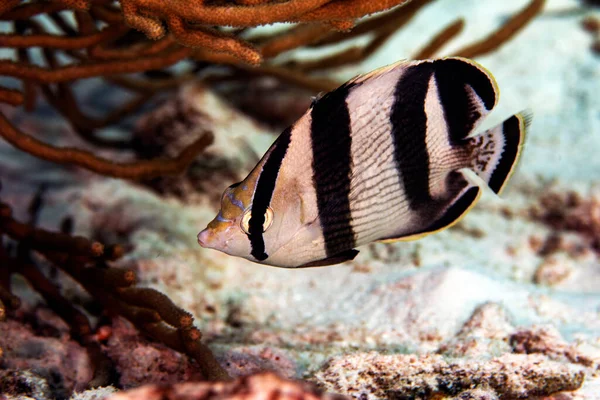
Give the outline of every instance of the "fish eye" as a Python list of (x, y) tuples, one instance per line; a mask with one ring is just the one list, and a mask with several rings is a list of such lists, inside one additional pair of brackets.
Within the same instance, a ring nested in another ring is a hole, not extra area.
[[(251, 216), (251, 210), (250, 208), (245, 211), (240, 223), (242, 229), (246, 234), (250, 234), (249, 229), (249, 223)], [(273, 214), (274, 216), (273, 210), (268, 206), (264, 216), (265, 220), (263, 224), (263, 232), (265, 232), (271, 225), (273, 221)]]

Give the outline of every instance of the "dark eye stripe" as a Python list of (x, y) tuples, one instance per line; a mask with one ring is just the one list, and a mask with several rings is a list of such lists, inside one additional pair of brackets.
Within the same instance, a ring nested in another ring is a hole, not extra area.
[(287, 128), (276, 141), (268, 153), (267, 159), (259, 176), (252, 204), (251, 217), (249, 221), (249, 238), (252, 248), (251, 253), (257, 260), (262, 261), (269, 257), (265, 250), (265, 246), (263, 234), (263, 227), (265, 220), (265, 214), (270, 204), (281, 165), (289, 146), (291, 135), (291, 128)]

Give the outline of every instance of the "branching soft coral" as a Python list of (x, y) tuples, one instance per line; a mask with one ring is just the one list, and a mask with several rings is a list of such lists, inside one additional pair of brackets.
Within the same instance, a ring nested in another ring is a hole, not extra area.
[(11, 292), (11, 275), (16, 274), (23, 276), (35, 291), (43, 297), (48, 306), (70, 326), (72, 336), (88, 348), (92, 359), (102, 358), (102, 354), (93, 339), (93, 329), (86, 314), (73, 305), (38, 267), (42, 264), (47, 263), (67, 274), (77, 282), (111, 314), (124, 316), (142, 332), (176, 350), (187, 354), (196, 359), (205, 377), (211, 380), (227, 380), (228, 376), (215, 359), (209, 348), (201, 342), (201, 332), (193, 326), (192, 315), (173, 304), (167, 296), (153, 289), (135, 287), (136, 276), (133, 270), (111, 267), (109, 263), (123, 256), (123, 249), (118, 245), (106, 246), (99, 242), (73, 235), (69, 232), (72, 224), (68, 219), (63, 223), (62, 232), (54, 232), (33, 227), (43, 200), (39, 193), (30, 206), (30, 221), (26, 224), (13, 218), (10, 206), (0, 201), (0, 318), (4, 319), (10, 311), (19, 309), (21, 300)]
[[(66, 118), (76, 133), (92, 145), (117, 149), (131, 149), (127, 140), (108, 140), (96, 132), (118, 122), (136, 111), (157, 94), (174, 87), (217, 65), (226, 66), (224, 79), (237, 80), (244, 77), (269, 76), (314, 93), (333, 89), (338, 84), (330, 79), (313, 77), (312, 73), (358, 62), (372, 54), (431, 0), (286, 0), (196, 1), (174, 0), (36, 0), (24, 3), (11, 0), (0, 5), (0, 20), (13, 22), (13, 32), (0, 34), (0, 47), (15, 49), (17, 60), (0, 60), (0, 74), (21, 81), (21, 89), (0, 88), (0, 102), (33, 110), (39, 93)], [(135, 163), (122, 166), (80, 150), (53, 147), (22, 132), (0, 113), (0, 136), (20, 149), (41, 158), (63, 164), (73, 164), (104, 175), (134, 179), (181, 173), (206, 144), (192, 144), (183, 160), (162, 161), (140, 166)], [(134, 93), (135, 97), (101, 118), (92, 118), (81, 112), (72, 86), (75, 81), (101, 76), (106, 83)], [(532, 0), (531, 4), (482, 41), (466, 47), (455, 54), (471, 57), (493, 50), (512, 37), (540, 11), (545, 0)], [(302, 47), (321, 47), (354, 39), (360, 35), (370, 38), (364, 46), (353, 47), (315, 61), (281, 62), (275, 58), (279, 54)], [(461, 31), (464, 21), (458, 20), (443, 30), (415, 56), (421, 58), (430, 57)], [(291, 22), (297, 24), (286, 31), (260, 35), (253, 34), (248, 28), (277, 22)], [(30, 56), (33, 48), (41, 48), (44, 59), (43, 65), (33, 63)], [(175, 74), (167, 68), (185, 60), (188, 69)], [(59, 33), (52, 33), (38, 19), (45, 15)], [(359, 18), (393, 8), (390, 12), (365, 20)], [(73, 20), (66, 17), (66, 12), (73, 12)], [(141, 77), (128, 74), (143, 73)], [(236, 29), (223, 29), (226, 25)]]

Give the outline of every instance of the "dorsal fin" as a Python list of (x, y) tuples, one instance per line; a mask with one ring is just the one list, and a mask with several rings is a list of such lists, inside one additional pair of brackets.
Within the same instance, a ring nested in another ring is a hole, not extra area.
[(351, 84), (357, 84), (362, 83), (369, 79), (379, 75), (385, 74), (385, 73), (402, 66), (403, 65), (407, 66), (412, 65), (419, 63), (419, 61), (401, 60), (397, 62), (389, 65), (383, 66), (370, 72), (359, 75), (353, 78), (346, 83)]
[(449, 136), (451, 142), (457, 142), (466, 137), (476, 128), (483, 119), (497, 104), (499, 93), (498, 85), (492, 75), (484, 68), (472, 60), (456, 57), (450, 57), (433, 61), (434, 75), (440, 102), (443, 108)]

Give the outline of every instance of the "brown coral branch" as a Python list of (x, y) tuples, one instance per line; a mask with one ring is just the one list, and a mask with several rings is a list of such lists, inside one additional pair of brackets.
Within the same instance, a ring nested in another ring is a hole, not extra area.
[[(24, 102), (25, 111), (32, 112), (35, 107), (37, 91), (35, 83), (30, 80), (23, 80)], [(19, 61), (28, 63), (30, 62), (29, 51), (28, 49), (17, 49), (17, 56)]]
[(73, 164), (107, 176), (129, 179), (143, 179), (165, 175), (175, 175), (184, 171), (195, 158), (208, 146), (213, 142), (213, 134), (207, 133), (189, 145), (176, 159), (164, 160), (139, 161), (127, 164), (113, 162), (96, 156), (90, 152), (73, 148), (58, 148), (44, 143), (18, 130), (10, 124), (4, 115), (0, 112), (0, 136), (17, 148), (42, 159), (61, 164)]
[(9, 263), (9, 257), (2, 245), (2, 237), (0, 233), (0, 300), (2, 304), (3, 313), (5, 313), (5, 308), (12, 310), (19, 309), (21, 302), (18, 297), (11, 293), (11, 276), (13, 272), (12, 263)]
[(172, 51), (181, 47), (177, 43), (172, 35), (168, 35), (163, 38), (154, 42), (137, 45), (121, 48), (107, 48), (103, 46), (97, 46), (90, 50), (90, 58), (101, 60), (135, 59), (141, 57), (149, 56), (170, 51)]
[[(49, 307), (57, 312), (60, 318), (64, 320), (71, 328), (72, 333), (78, 337), (82, 337), (91, 333), (91, 327), (88, 318), (81, 312), (74, 307), (70, 301), (63, 297), (57, 287), (52, 284), (35, 266), (29, 263), (22, 263), (14, 269), (24, 277), (25, 277), (35, 291), (43, 297)], [(14, 262), (19, 263), (16, 259)]]
[(40, 67), (29, 65), (25, 65), (12, 61), (0, 61), (0, 75), (8, 75), (16, 78), (27, 79), (40, 83), (58, 83), (104, 75), (131, 73), (147, 70), (159, 69), (173, 64), (188, 56), (192, 50), (188, 48), (180, 48), (165, 54), (161, 53), (156, 55), (145, 57), (135, 60), (127, 60), (123, 61), (119, 60), (105, 62), (101, 61), (93, 64), (76, 65), (72, 65), (51, 69), (45, 69)]
[(367, 46), (357, 47), (352, 47), (334, 55), (322, 58), (315, 61), (307, 61), (299, 63), (295, 62), (288, 64), (288, 65), (300, 71), (307, 72), (330, 69), (345, 65), (354, 64), (363, 61), (379, 49), (390, 37), (395, 30), (383, 29), (377, 35)]
[[(0, 44), (19, 50), (19, 62), (0, 61), (0, 74), (23, 80), (24, 93), (1, 89), (0, 99), (16, 105), (25, 103), (28, 110), (34, 109), (37, 85), (50, 103), (60, 111), (82, 138), (93, 144), (106, 147), (128, 147), (127, 141), (109, 141), (95, 134), (95, 130), (111, 124), (143, 105), (155, 90), (171, 87), (193, 76), (192, 74), (182, 74), (160, 81), (136, 81), (116, 75), (165, 68), (187, 57), (214, 63), (238, 64), (244, 62), (255, 64), (261, 62), (261, 55), (250, 42), (240, 39), (241, 30), (225, 34), (211, 25), (251, 26), (294, 19), (313, 11), (323, 12), (323, 8), (340, 2), (326, 0), (252, 1), (239, 6), (183, 2), (168, 0), (122, 0), (120, 11), (110, 0), (61, 0), (52, 2), (36, 1), (18, 6), (16, 1), (3, 8), (2, 18), (20, 23), (15, 32), (0, 37)], [(143, 94), (101, 119), (92, 118), (84, 114), (69, 86), (61, 84), (95, 76), (114, 77), (115, 81), (139, 83)], [(114, 171), (119, 165), (94, 157), (88, 153), (74, 149), (58, 149), (25, 135), (0, 117), (2, 135), (19, 148), (48, 160), (71, 163), (114, 176), (132, 176), (139, 172)], [(289, 36), (278, 41), (271, 39), (263, 48), (270, 58), (280, 52), (321, 39), (323, 35), (299, 26), (295, 37)], [(46, 56), (51, 48), (64, 52), (74, 59), (75, 63), (64, 66), (54, 60), (47, 63), (49, 68), (39, 67), (30, 62), (27, 49), (32, 46), (41, 46)], [(266, 69), (257, 74), (269, 74), (318, 91), (334, 86), (323, 80), (316, 80), (300, 74)], [(323, 19), (323, 33), (331, 30), (331, 25), (342, 30), (352, 26), (357, 14)], [(125, 21), (155, 38), (165, 34), (163, 22), (167, 23), (171, 33), (159, 42), (151, 43), (133, 35), (126, 35), (129, 28), (124, 25)], [(62, 32), (62, 36), (48, 34), (41, 25), (30, 17), (45, 13)], [(400, 1), (372, 1), (369, 7), (360, 9), (358, 13), (382, 10)], [(75, 26), (60, 12), (65, 9), (75, 9)], [(46, 85), (59, 82), (56, 94)], [(108, 27), (101, 31), (96, 28), (103, 23), (109, 23)], [(193, 50), (182, 47), (179, 43), (196, 48)], [(31, 29), (31, 34), (25, 36), (25, 29)], [(338, 6), (329, 9), (337, 12)]]
[(400, 29), (413, 18), (420, 9), (432, 0), (421, 0), (411, 2), (394, 10), (377, 17), (372, 18), (358, 25), (355, 29), (350, 32), (345, 33), (339, 32), (334, 32), (327, 36), (322, 40), (318, 41), (315, 45), (320, 46), (336, 43), (370, 33), (374, 34), (375, 36), (368, 45), (363, 47), (355, 46), (336, 54), (313, 61), (295, 62), (289, 62), (285, 66), (297, 70), (306, 72), (329, 69), (341, 66), (360, 62), (367, 58), (375, 52), (390, 38), (392, 34)]
[[(35, 84), (30, 80), (23, 80), (24, 102), (24, 106), (26, 111), (31, 112), (35, 109), (36, 98), (37, 92)], [(17, 58), (19, 62), (29, 64), (30, 62), (30, 53), (28, 49), (23, 48), (19, 48), (16, 52), (17, 52)], [(14, 31), (19, 34), (24, 34), (28, 28), (28, 24), (16, 20), (13, 24)], [(32, 25), (37, 27), (37, 23)]]
[(139, 307), (152, 309), (159, 313), (160, 317), (169, 324), (176, 327), (187, 327), (191, 326), (192, 322), (191, 314), (175, 306), (168, 297), (161, 293), (149, 288), (126, 288), (118, 290), (118, 297), (122, 300), (131, 305)]
[[(71, 223), (65, 222), (62, 233), (45, 231), (29, 226), (19, 229), (31, 232), (43, 232), (37, 239), (42, 238), (46, 243), (63, 243), (65, 247), (49, 248), (32, 239), (37, 235), (14, 235), (14, 224), (21, 228), (24, 224), (13, 219), (10, 207), (0, 203), (0, 233), (9, 235), (18, 242), (19, 258), (10, 258), (5, 250), (0, 235), (0, 319), (5, 317), (7, 309), (19, 308), (20, 300), (10, 293), (10, 274), (15, 273), (23, 275), (31, 285), (45, 300), (49, 307), (71, 326), (72, 334), (93, 353), (94, 359), (106, 361), (91, 337), (91, 328), (87, 317), (72, 305), (29, 258), (30, 247), (54, 265), (72, 277), (111, 313), (124, 316), (136, 325), (140, 331), (176, 350), (183, 352), (196, 359), (205, 377), (212, 380), (227, 380), (229, 376), (218, 363), (209, 348), (200, 342), (202, 333), (193, 326), (193, 318), (190, 314), (174, 305), (165, 295), (152, 289), (143, 289), (131, 287), (135, 282), (135, 274), (131, 270), (112, 268), (102, 263), (91, 265), (89, 258), (77, 256), (81, 238), (73, 237), (67, 238)], [(29, 208), (31, 220), (35, 221), (42, 204), (41, 194), (32, 201)], [(109, 256), (105, 253), (100, 257), (105, 259)], [(72, 248), (64, 249), (68, 244), (72, 244)]]
[(115, 7), (111, 7), (110, 5), (93, 5), (90, 10), (91, 16), (97, 20), (105, 22), (109, 24), (118, 24), (124, 22), (124, 17), (120, 11), (120, 10)]
[(75, 237), (61, 233), (50, 232), (46, 230), (35, 228), (30, 225), (18, 222), (13, 217), (4, 217), (0, 219), (0, 224), (3, 232), (14, 240), (26, 242), (33, 249), (39, 251), (49, 251), (47, 250), (69, 252), (75, 255), (90, 257), (98, 257), (102, 255), (104, 251), (104, 247), (101, 243), (81, 237)]
[(75, 50), (96, 45), (100, 43), (112, 40), (122, 35), (129, 28), (121, 26), (110, 26), (97, 33), (85, 36), (73, 37), (61, 36), (45, 34), (41, 35), (32, 35), (26, 36), (19, 34), (0, 34), (0, 47), (25, 48), (37, 47), (54, 48), (65, 50), (71, 49)]
[(174, 305), (167, 296), (153, 289), (130, 288), (113, 290), (115, 288), (104, 289), (95, 282), (82, 274), (83, 270), (75, 265), (68, 262), (62, 264), (66, 271), (84, 286), (86, 290), (103, 303), (106, 308), (117, 314), (125, 316), (129, 320), (142, 332), (176, 350), (190, 355), (197, 360), (204, 376), (210, 380), (230, 380), (229, 376), (216, 360), (209, 348), (200, 341), (201, 335), (197, 328), (193, 328), (193, 319), (190, 314)]
[(181, 85), (181, 84), (194, 78), (194, 74), (184, 73), (173, 78), (157, 80), (132, 78), (124, 75), (107, 77), (105, 79), (109, 82), (122, 88), (148, 95), (153, 93), (166, 91), (166, 90), (175, 88)]
[(73, 13), (75, 18), (77, 29), (80, 35), (85, 36), (93, 35), (98, 33), (96, 25), (96, 22), (90, 13), (83, 11), (79, 10), (75, 10)]
[(135, 283), (136, 279), (135, 273), (131, 270), (127, 269), (109, 268), (103, 268), (93, 267), (91, 268), (86, 268), (81, 270), (81, 277), (87, 281), (94, 282), (98, 285), (106, 287), (121, 288), (129, 287)]
[(107, 139), (100, 137), (95, 134), (95, 130), (99, 129), (117, 122), (126, 116), (132, 113), (147, 102), (153, 95), (153, 93), (147, 93), (139, 95), (108, 114), (104, 117), (100, 119), (95, 119), (86, 115), (80, 110), (79, 105), (68, 85), (64, 84), (58, 84), (58, 93), (55, 95), (48, 85), (42, 85), (41, 88), (46, 100), (66, 118), (71, 124), (74, 129), (82, 138), (90, 143), (101, 147), (122, 149), (131, 148), (131, 140)]
[(320, 40), (333, 30), (331, 27), (321, 24), (308, 24), (306, 25), (299, 25), (294, 28), (289, 30), (282, 35), (272, 38), (261, 45), (260, 49), (263, 57), (270, 58), (278, 55), (284, 52), (314, 43)]
[(511, 39), (532, 20), (535, 16), (541, 12), (545, 4), (545, 0), (532, 0), (525, 8), (510, 18), (505, 24), (485, 38), (477, 42), (467, 46), (455, 52), (454, 55), (469, 58), (471, 58), (485, 54), (496, 49)]
[(437, 51), (454, 38), (463, 30), (464, 26), (464, 19), (461, 18), (446, 27), (432, 38), (420, 51), (415, 54), (412, 58), (417, 60), (430, 58), (434, 56), (437, 52)]
[(282, 81), (298, 87), (304, 88), (312, 92), (318, 93), (321, 92), (327, 92), (332, 90), (339, 86), (339, 83), (331, 79), (325, 78), (315, 78), (307, 75), (299, 71), (294, 71), (287, 68), (272, 66), (267, 66), (255, 68), (245, 68), (238, 66), (238, 70), (249, 76), (269, 76), (274, 77)]
[(23, 93), (18, 90), (5, 88), (0, 87), (0, 102), (6, 103), (15, 106), (21, 105), (24, 101), (24, 97)]
[(14, 3), (20, 3), (20, 1), (10, 0), (8, 2), (0, 6), (1, 7), (6, 7), (4, 10), (0, 8), (0, 19), (6, 21), (12, 21), (27, 20), (37, 15), (46, 13), (48, 14), (64, 10), (68, 8), (66, 5), (55, 2), (35, 2), (27, 3), (14, 7)]

